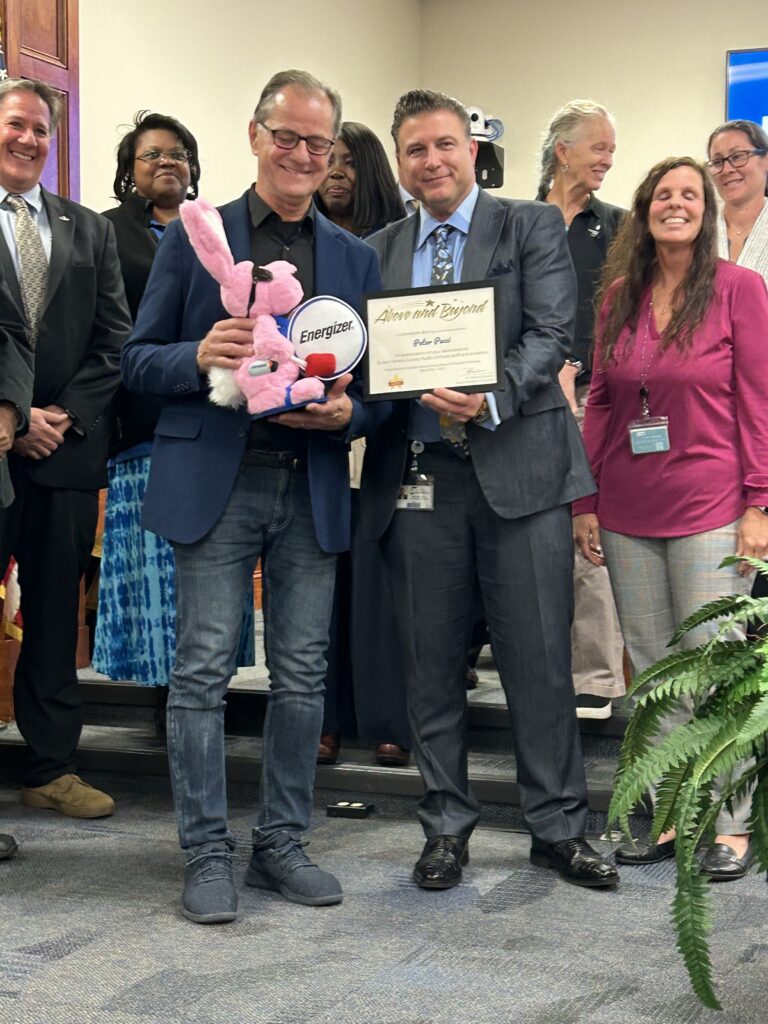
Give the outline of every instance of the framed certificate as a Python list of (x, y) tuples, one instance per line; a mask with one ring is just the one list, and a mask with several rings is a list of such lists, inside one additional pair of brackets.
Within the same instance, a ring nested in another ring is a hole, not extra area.
[(364, 360), (365, 399), (371, 401), (418, 396), (437, 387), (444, 387), (467, 393), (502, 390), (502, 352), (498, 321), (497, 281), (482, 282), (384, 292), (367, 295), (368, 346)]

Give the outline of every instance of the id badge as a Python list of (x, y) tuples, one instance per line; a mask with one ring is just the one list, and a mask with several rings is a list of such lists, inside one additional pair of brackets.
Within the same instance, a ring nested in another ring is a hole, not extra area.
[(407, 481), (401, 484), (396, 503), (396, 509), (400, 510), (423, 511), (434, 511), (434, 476), (426, 474), (416, 474), (410, 473)]
[(670, 446), (668, 428), (668, 417), (664, 416), (646, 417), (630, 422), (628, 426), (629, 437), (632, 453), (639, 455), (670, 451)]

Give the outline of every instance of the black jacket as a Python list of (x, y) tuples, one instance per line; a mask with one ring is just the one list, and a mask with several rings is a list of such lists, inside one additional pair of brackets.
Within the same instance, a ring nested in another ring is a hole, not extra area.
[[(151, 216), (151, 202), (136, 194), (131, 194), (118, 207), (105, 211), (103, 215), (111, 221), (115, 230), (119, 260), (131, 317), (135, 320), (157, 250), (158, 240), (149, 227)], [(164, 401), (154, 396), (139, 396), (132, 394), (121, 384), (114, 399), (114, 429), (110, 446), (110, 454), (115, 455), (143, 442), (151, 441)]]

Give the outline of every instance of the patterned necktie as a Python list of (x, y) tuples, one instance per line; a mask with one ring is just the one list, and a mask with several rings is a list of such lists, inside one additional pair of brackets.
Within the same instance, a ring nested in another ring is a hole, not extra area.
[[(454, 262), (448, 240), (450, 233), (454, 230), (451, 226), (443, 224), (437, 227), (433, 232), (435, 242), (431, 278), (432, 286), (450, 285), (454, 283)], [(442, 440), (459, 457), (466, 458), (469, 452), (465, 425), (452, 419), (445, 415), (439, 415), (440, 432)]]
[(8, 194), (5, 202), (15, 211), (16, 217), (15, 233), (19, 264), (20, 287), (26, 316), (30, 344), (34, 347), (37, 339), (38, 330), (48, 279), (48, 265), (44, 249), (37, 226), (31, 215), (26, 202), (20, 195)]
[(444, 224), (437, 227), (432, 233), (435, 238), (435, 248), (432, 267), (431, 282), (432, 286), (448, 285), (454, 283), (454, 265), (451, 250), (448, 243), (449, 235), (454, 229), (450, 226)]

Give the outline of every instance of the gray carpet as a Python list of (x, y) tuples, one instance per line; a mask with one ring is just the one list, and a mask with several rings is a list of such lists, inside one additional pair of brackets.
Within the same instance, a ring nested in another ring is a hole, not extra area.
[[(307, 909), (258, 890), (242, 890), (239, 920), (233, 925), (206, 928), (187, 923), (178, 912), (181, 866), (165, 779), (93, 779), (110, 788), (120, 803), (115, 817), (87, 824), (20, 807), (12, 784), (0, 784), (0, 821), (22, 844), (16, 860), (0, 863), (0, 1021), (4, 1024), (401, 1024), (698, 1024), (763, 1024), (767, 1019), (765, 985), (768, 951), (765, 878), (761, 876), (717, 888), (713, 955), (725, 1014), (702, 1010), (691, 993), (673, 942), (668, 913), (672, 867), (624, 869), (621, 887), (614, 893), (579, 890), (528, 864), (526, 836), (486, 828), (475, 833), (464, 885), (447, 893), (425, 893), (411, 886), (409, 872), (423, 841), (417, 824), (382, 820), (352, 821), (317, 817), (309, 852), (342, 878), (347, 896), (340, 907)], [(232, 824), (240, 841), (237, 876), (241, 883), (248, 855), (250, 788), (240, 785), (231, 791)]]

